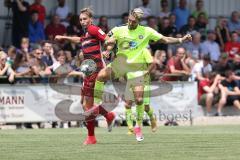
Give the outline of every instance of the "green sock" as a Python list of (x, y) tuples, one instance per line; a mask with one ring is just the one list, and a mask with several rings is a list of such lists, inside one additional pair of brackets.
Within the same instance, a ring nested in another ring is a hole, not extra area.
[(146, 112), (150, 119), (151, 121), (153, 118), (153, 110), (150, 106), (149, 108), (150, 108), (148, 112)]
[(129, 109), (126, 108), (125, 110), (126, 116), (126, 121), (129, 128), (132, 128), (133, 126), (133, 122), (132, 109), (131, 108)]
[(97, 81), (95, 82), (94, 93), (94, 103), (99, 104), (101, 101), (104, 89), (104, 82)]
[(137, 105), (136, 107), (136, 111), (137, 117), (136, 115), (137, 123), (137, 124), (140, 128), (142, 125), (144, 113), (144, 104), (141, 105)]

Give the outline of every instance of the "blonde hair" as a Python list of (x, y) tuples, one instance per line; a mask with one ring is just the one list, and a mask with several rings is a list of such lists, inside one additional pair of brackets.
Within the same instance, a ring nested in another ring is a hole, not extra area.
[(91, 19), (93, 16), (93, 11), (91, 7), (87, 7), (82, 9), (81, 8), (80, 14), (85, 14), (89, 16)]
[(143, 18), (144, 14), (143, 10), (140, 8), (137, 8), (133, 9), (130, 13), (130, 14), (139, 20), (142, 18)]

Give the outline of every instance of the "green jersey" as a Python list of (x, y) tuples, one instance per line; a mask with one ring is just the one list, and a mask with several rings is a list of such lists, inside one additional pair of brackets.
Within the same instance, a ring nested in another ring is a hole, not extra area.
[(162, 37), (163, 36), (156, 31), (149, 27), (146, 27), (139, 25), (138, 26), (135, 30), (129, 30), (127, 26), (116, 27), (112, 29), (110, 33), (111, 33), (113, 37), (117, 42), (117, 49), (118, 47), (117, 57), (121, 56), (122, 57), (126, 60), (125, 64), (122, 62), (115, 62), (115, 66), (118, 67), (122, 68), (122, 70), (127, 70), (128, 72), (127, 76), (128, 78), (132, 78), (140, 76), (144, 74), (143, 71), (147, 69), (147, 63), (151, 63), (152, 62), (152, 58), (148, 51), (146, 49), (149, 43), (149, 41), (157, 41), (161, 39)]

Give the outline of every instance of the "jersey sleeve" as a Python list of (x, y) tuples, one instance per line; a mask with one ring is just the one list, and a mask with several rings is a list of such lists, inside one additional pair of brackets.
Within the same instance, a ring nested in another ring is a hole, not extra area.
[(106, 35), (102, 30), (102, 29), (96, 26), (92, 25), (91, 24), (88, 28), (88, 30), (87, 30), (89, 34), (97, 38), (98, 40), (103, 41), (105, 40), (106, 36)]
[(157, 41), (160, 40), (163, 36), (163, 35), (159, 33), (155, 30), (149, 27), (146, 27), (147, 31), (149, 34), (149, 40)]
[(118, 39), (119, 35), (119, 27), (114, 27), (108, 34), (109, 37), (114, 37), (112, 38)]

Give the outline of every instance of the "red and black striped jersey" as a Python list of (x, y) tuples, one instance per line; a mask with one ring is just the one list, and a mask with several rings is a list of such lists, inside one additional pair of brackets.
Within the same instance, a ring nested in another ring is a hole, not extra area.
[(103, 62), (101, 52), (101, 42), (105, 40), (106, 35), (100, 28), (94, 25), (89, 25), (85, 33), (81, 38), (80, 41), (82, 46), (83, 56), (84, 54), (84, 59), (93, 59), (96, 63), (98, 67), (97, 71), (100, 71), (103, 67)]

